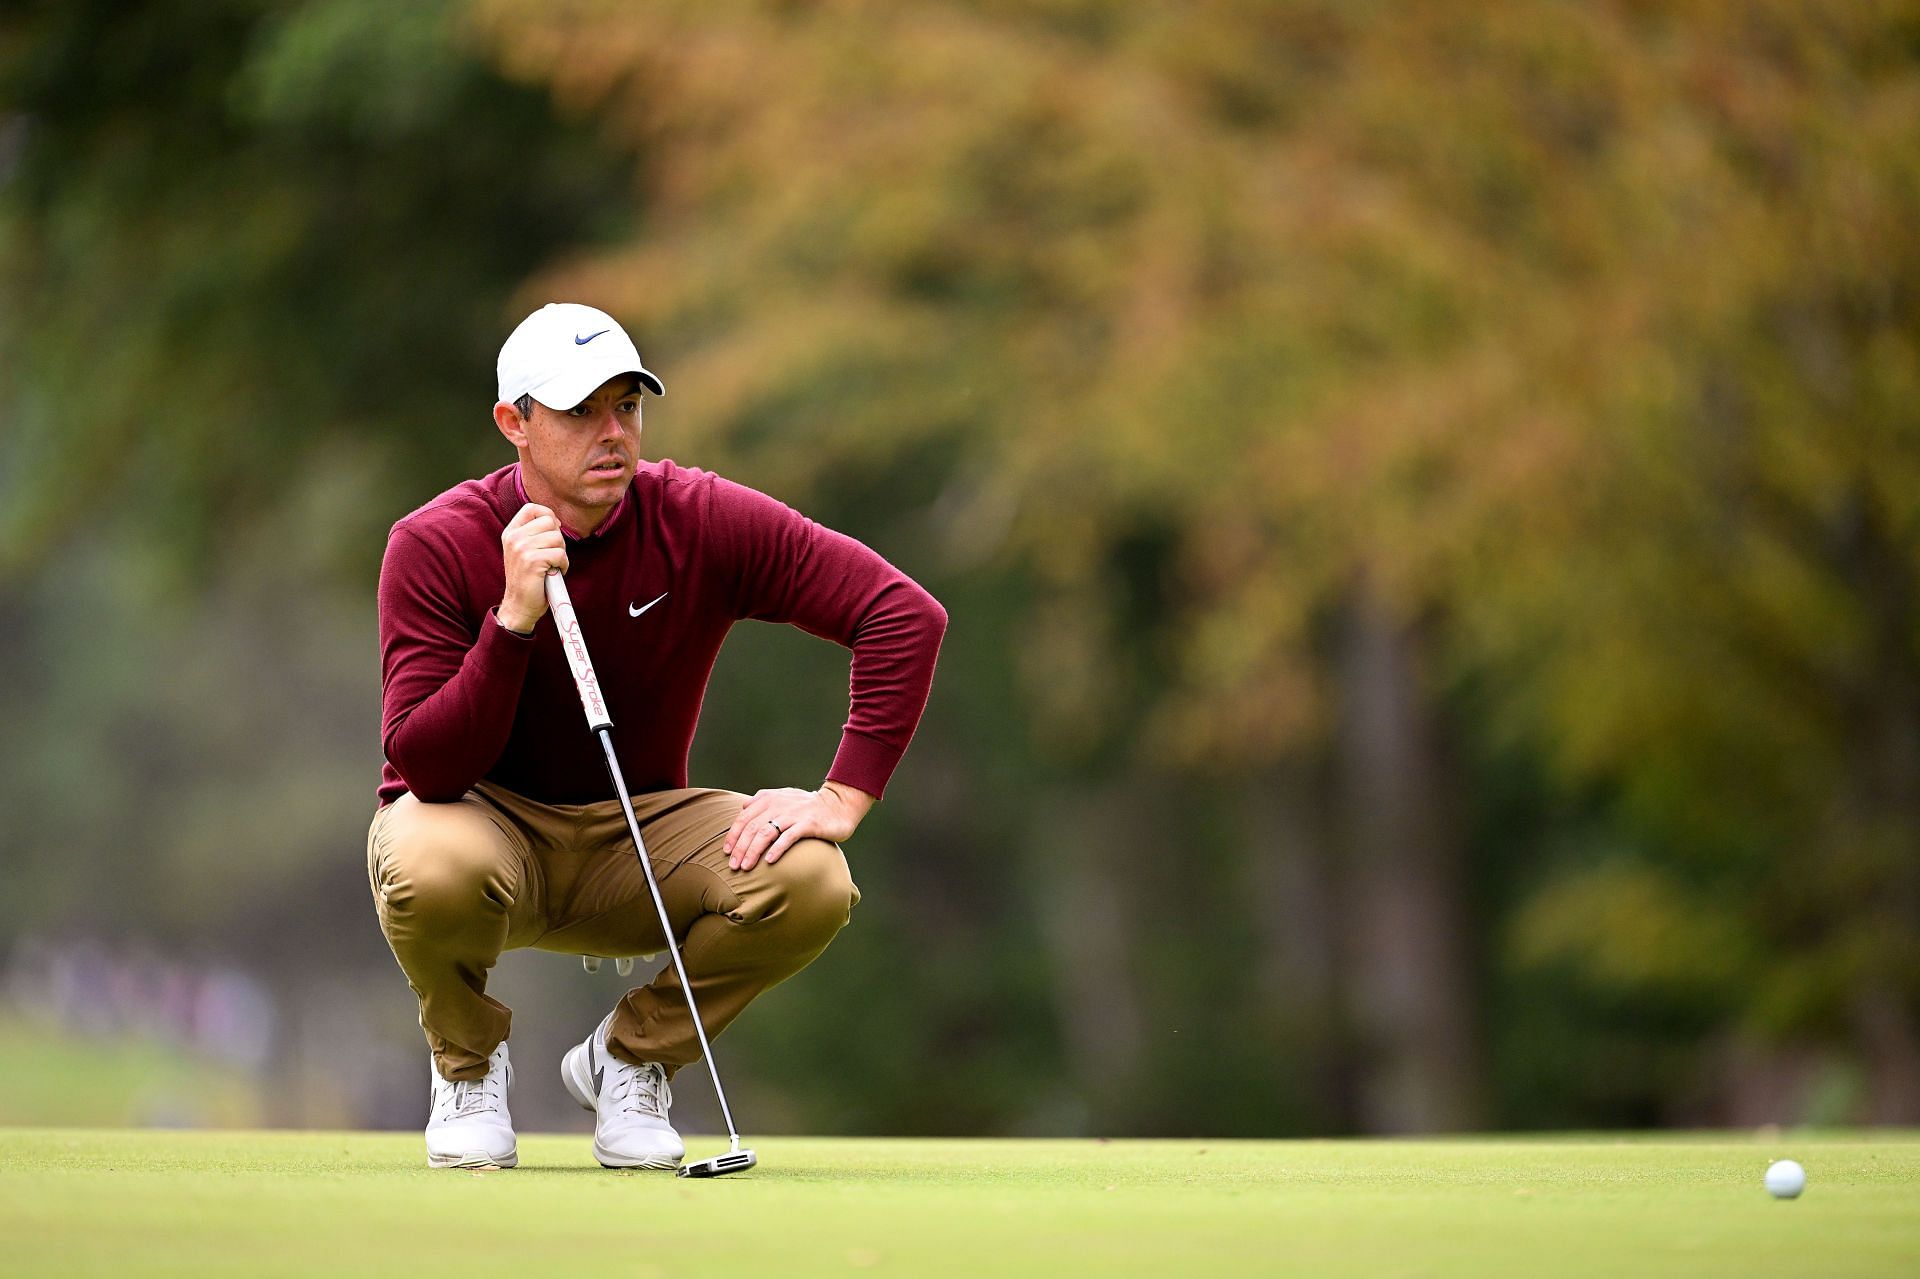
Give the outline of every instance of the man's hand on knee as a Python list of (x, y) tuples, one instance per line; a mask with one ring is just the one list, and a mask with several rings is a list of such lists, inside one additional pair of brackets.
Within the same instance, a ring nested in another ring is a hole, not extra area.
[(838, 844), (850, 838), (874, 802), (876, 797), (838, 782), (828, 781), (817, 791), (789, 788), (760, 790), (746, 800), (724, 841), (731, 869), (750, 870), (761, 861), (776, 862), (797, 840), (814, 837)]

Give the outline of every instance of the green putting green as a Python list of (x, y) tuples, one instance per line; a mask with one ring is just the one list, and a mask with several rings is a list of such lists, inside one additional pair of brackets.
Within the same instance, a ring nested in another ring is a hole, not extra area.
[[(418, 1134), (0, 1129), (0, 1272), (25, 1275), (621, 1275), (882, 1273), (917, 1276), (1275, 1274), (1395, 1276), (1609, 1275), (1883, 1275), (1920, 1273), (1920, 1138), (1911, 1133), (1731, 1135), (1370, 1141), (755, 1139), (760, 1168), (711, 1182), (599, 1169), (583, 1136), (522, 1135), (518, 1169), (480, 1172), (428, 1170)], [(1799, 1201), (1773, 1201), (1760, 1185), (1765, 1164), (1796, 1157), (1808, 1168), (1809, 1188)], [(716, 1154), (725, 1142), (693, 1138), (690, 1156)]]

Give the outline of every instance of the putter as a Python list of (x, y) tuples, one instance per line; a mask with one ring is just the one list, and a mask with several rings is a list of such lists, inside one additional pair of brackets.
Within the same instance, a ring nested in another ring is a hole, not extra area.
[(682, 960), (681, 954), (635, 817), (610, 736), (611, 722), (562, 574), (551, 571), (545, 580), (546, 596), (591, 730), (599, 736), (609, 772), (655, 906), (676, 973), (679, 977), (730, 1137), (730, 1151), (709, 1159), (683, 1164), (676, 1170), (679, 1177), (715, 1177), (753, 1168), (758, 1158), (751, 1149), (743, 1150)]

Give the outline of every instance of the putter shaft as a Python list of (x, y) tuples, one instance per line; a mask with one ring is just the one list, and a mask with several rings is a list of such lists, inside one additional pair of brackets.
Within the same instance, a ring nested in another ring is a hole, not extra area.
[(691, 985), (672, 928), (630, 801), (608, 728), (600, 728), (597, 734), (602, 745), (610, 775), (651, 894), (676, 972), (678, 976), (728, 1130), (732, 1151), (739, 1151), (740, 1140), (691, 989)]
[(590, 727), (600, 740), (610, 776), (651, 895), (668, 948), (728, 1130), (730, 1148), (727, 1154), (681, 1167), (680, 1175), (716, 1176), (749, 1168), (758, 1161), (752, 1151), (741, 1151), (740, 1140), (664, 902), (652, 868), (610, 736), (611, 722), (563, 576), (554, 570), (544, 579), (548, 603)]

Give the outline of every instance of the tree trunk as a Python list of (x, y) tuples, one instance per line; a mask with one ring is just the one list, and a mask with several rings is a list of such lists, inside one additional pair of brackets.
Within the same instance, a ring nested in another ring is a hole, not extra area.
[(1256, 994), (1271, 1021), (1285, 1028), (1285, 1037), (1299, 1045), (1298, 1057), (1321, 1131), (1349, 1132), (1358, 1125), (1350, 1042), (1341, 1022), (1338, 983), (1341, 971), (1337, 867), (1327, 825), (1325, 770), (1308, 761), (1294, 760), (1278, 766), (1251, 789), (1246, 806), (1248, 822), (1248, 886), (1262, 945), (1256, 968)]
[[(1911, 564), (1866, 484), (1861, 483), (1841, 540), (1843, 567), (1874, 629), (1872, 665), (1852, 698), (1854, 756), (1848, 773), (1855, 781), (1845, 839), (1867, 846), (1881, 876), (1872, 901), (1863, 904), (1884, 937), (1907, 938), (1920, 934), (1920, 648), (1920, 595)], [(1913, 971), (1907, 946), (1893, 947), (1879, 970), (1851, 995), (1847, 1012), (1866, 1074), (1868, 1120), (1882, 1124), (1920, 1123), (1920, 975)]]
[(1454, 788), (1440, 744), (1440, 730), (1425, 688), (1418, 633), (1392, 613), (1363, 581), (1357, 585), (1338, 631), (1336, 665), (1341, 690), (1335, 738), (1346, 862), (1344, 892), (1345, 992), (1361, 1062), (1358, 1101), (1361, 1126), (1372, 1133), (1470, 1129), (1482, 1120), (1477, 1024), (1468, 971), (1462, 853), (1450, 799)]
[(1131, 853), (1141, 838), (1137, 798), (1125, 784), (1060, 793), (1044, 806), (1038, 833), (1041, 923), (1052, 956), (1051, 973), (1066, 1050), (1069, 1078), (1077, 1082), (1086, 1108), (1086, 1121), (1098, 1129), (1125, 1122), (1127, 1103), (1142, 1072), (1145, 1048), (1145, 1016), (1132, 960), (1139, 934), (1127, 891), (1128, 869), (1143, 862)]

